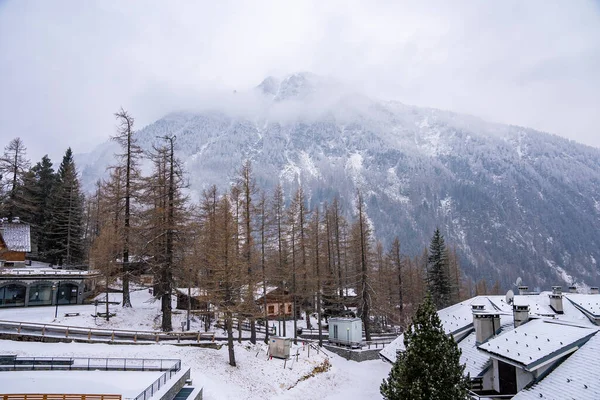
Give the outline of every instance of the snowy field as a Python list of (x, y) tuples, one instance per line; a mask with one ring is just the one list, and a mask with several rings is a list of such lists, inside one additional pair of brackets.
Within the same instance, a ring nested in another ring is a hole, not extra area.
[[(172, 358), (181, 359), (184, 367), (191, 367), (191, 377), (195, 386), (204, 387), (204, 400), (236, 399), (345, 399), (380, 399), (379, 386), (383, 378), (387, 378), (391, 365), (378, 360), (359, 363), (347, 360), (328, 352), (318, 354), (306, 345), (293, 346), (291, 354), (299, 354), (297, 363), (295, 357), (286, 361), (267, 358), (267, 347), (261, 342), (254, 346), (246, 341), (240, 344), (236, 343), (235, 352), (237, 367), (229, 366), (226, 345), (219, 350), (161, 344), (125, 345), (71, 343), (45, 343), (0, 341), (0, 353), (22, 356), (59, 357)], [(95, 313), (94, 305), (59, 306), (58, 318), (54, 319), (55, 307), (43, 307), (0, 309), (0, 320), (48, 323), (90, 327), (139, 330), (155, 330), (160, 328), (159, 303), (153, 302), (147, 290), (132, 292), (133, 309), (124, 309), (119, 305), (111, 305), (111, 312), (118, 314), (109, 321), (91, 316)], [(131, 392), (140, 392), (147, 384), (139, 385), (122, 375), (125, 386), (121, 389), (127, 398)], [(10, 380), (15, 372), (0, 372), (0, 392), (4, 392), (4, 384)], [(185, 312), (173, 316), (173, 328), (178, 327), (185, 318)], [(325, 372), (312, 373), (315, 367), (322, 367), (327, 361), (331, 367)], [(200, 321), (194, 320), (190, 329), (205, 331)], [(67, 312), (79, 312), (80, 316), (64, 317)], [(120, 300), (119, 294), (111, 294), (111, 300)], [(288, 322), (288, 334), (292, 333), (292, 322)], [(104, 311), (105, 305), (100, 305), (97, 311)], [(60, 381), (46, 380), (51, 385)], [(305, 326), (303, 321), (298, 321), (298, 326)], [(117, 379), (110, 384), (118, 384)]]

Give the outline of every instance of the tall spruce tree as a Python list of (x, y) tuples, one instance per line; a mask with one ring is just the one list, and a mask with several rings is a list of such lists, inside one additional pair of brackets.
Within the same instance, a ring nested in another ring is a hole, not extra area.
[(449, 275), (449, 259), (443, 235), (442, 236), (438, 228), (436, 228), (429, 247), (429, 254), (427, 260), (427, 280), (428, 288), (433, 298), (434, 303), (438, 309), (444, 308), (450, 305), (450, 301), (451, 287)]
[(58, 181), (57, 175), (54, 170), (52, 162), (46, 154), (32, 169), (35, 175), (37, 189), (35, 192), (38, 207), (36, 214), (31, 222), (33, 230), (33, 241), (36, 243), (38, 258), (44, 261), (48, 261), (48, 253), (50, 249), (50, 240), (49, 228), (51, 225), (52, 214), (51, 205), (51, 197)]
[(456, 400), (468, 398), (467, 391), (469, 383), (469, 378), (463, 374), (465, 366), (460, 363), (461, 352), (453, 338), (446, 335), (429, 293), (423, 303), (419, 306), (410, 326), (404, 334), (405, 352), (399, 352), (388, 378), (384, 380), (380, 387), (380, 391), (384, 398), (388, 400), (406, 399), (417, 400)]
[(81, 193), (77, 172), (71, 149), (68, 147), (58, 171), (58, 181), (51, 197), (51, 205), (52, 217), (49, 228), (50, 242), (49, 254), (52, 262), (62, 265), (70, 265), (82, 262), (85, 254), (83, 239), (83, 228), (82, 223), (84, 198)]

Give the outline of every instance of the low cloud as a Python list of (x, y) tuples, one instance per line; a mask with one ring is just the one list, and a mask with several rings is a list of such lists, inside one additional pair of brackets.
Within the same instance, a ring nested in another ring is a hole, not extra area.
[(65, 1), (7, 1), (0, 3), (0, 145), (17, 136), (23, 137), (34, 162), (47, 152), (56, 163), (67, 145), (82, 153), (115, 133), (114, 112), (123, 105), (136, 117), (138, 129), (169, 112), (225, 104), (243, 113), (260, 106), (242, 97), (269, 75), (280, 76), (298, 71), (310, 71), (323, 76), (330, 76), (369, 96), (477, 115), (492, 121), (523, 125), (554, 133), (591, 145), (600, 146), (600, 113), (600, 7), (597, 1), (506, 1), (500, 2), (456, 1), (399, 2), (377, 1), (235, 2)]

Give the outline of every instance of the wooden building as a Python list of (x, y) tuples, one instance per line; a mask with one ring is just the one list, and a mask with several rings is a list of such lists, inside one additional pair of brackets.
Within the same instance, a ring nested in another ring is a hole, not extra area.
[(24, 266), (26, 262), (26, 253), (31, 252), (30, 227), (28, 224), (18, 222), (17, 218), (11, 223), (4, 221), (0, 221), (0, 267), (15, 267)]
[[(267, 287), (266, 299), (267, 315), (269, 319), (291, 318), (293, 314), (293, 302), (292, 297), (288, 291), (282, 288), (276, 287)], [(264, 313), (265, 301), (264, 303), (265, 296), (261, 294), (255, 298), (256, 304), (260, 307), (262, 312)], [(297, 306), (297, 314), (299, 314), (299, 303)]]

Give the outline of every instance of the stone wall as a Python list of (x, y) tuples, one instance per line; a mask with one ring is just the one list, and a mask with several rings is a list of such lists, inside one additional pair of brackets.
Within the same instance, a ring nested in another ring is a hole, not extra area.
[(342, 347), (327, 345), (323, 345), (326, 349), (346, 359), (359, 362), (370, 360), (375, 360), (380, 359), (379, 353), (381, 349), (362, 350), (358, 349), (350, 349)]

